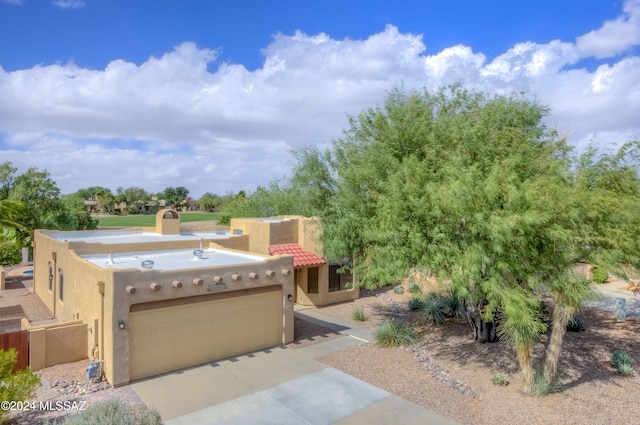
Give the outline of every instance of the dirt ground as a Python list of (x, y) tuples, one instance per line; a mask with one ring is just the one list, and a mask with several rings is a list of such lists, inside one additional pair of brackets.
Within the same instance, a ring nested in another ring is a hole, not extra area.
[[(627, 424), (640, 422), (640, 379), (637, 375), (630, 378), (621, 377), (608, 362), (613, 350), (624, 350), (636, 360), (636, 371), (640, 360), (640, 320), (634, 317), (618, 323), (613, 313), (594, 308), (587, 308), (580, 313), (586, 330), (578, 333), (568, 332), (565, 338), (559, 368), (563, 375), (560, 381), (564, 388), (562, 392), (544, 397), (525, 396), (520, 392), (521, 378), (514, 350), (502, 343), (480, 344), (473, 342), (470, 328), (465, 319), (449, 319), (441, 326), (430, 324), (417, 324), (408, 309), (409, 294), (397, 295), (388, 287), (371, 293), (362, 292), (363, 296), (357, 301), (319, 308), (318, 312), (358, 325), (374, 329), (380, 321), (389, 316), (391, 303), (403, 309), (408, 321), (415, 326), (420, 336), (420, 342), (417, 346), (398, 349), (383, 349), (371, 344), (335, 353), (318, 359), (324, 363), (464, 424)], [(545, 335), (534, 348), (535, 358), (541, 361), (549, 339)], [(351, 319), (352, 310), (362, 307), (370, 316), (366, 322), (358, 322)], [(498, 373), (505, 375), (511, 383), (506, 386), (495, 386), (491, 378)]]

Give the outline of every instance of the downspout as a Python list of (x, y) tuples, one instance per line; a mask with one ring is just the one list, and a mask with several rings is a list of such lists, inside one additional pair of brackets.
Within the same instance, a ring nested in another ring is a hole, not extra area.
[(53, 296), (52, 301), (53, 306), (52, 307), (52, 319), (56, 319), (56, 289), (58, 284), (57, 273), (58, 275), (57, 268), (57, 253), (53, 251), (52, 256), (53, 261), (52, 274), (53, 274), (52, 279), (52, 292)]
[(99, 358), (101, 365), (100, 369), (103, 375), (104, 373), (103, 367), (104, 363), (104, 314), (105, 292), (105, 284), (102, 280), (97, 283), (99, 292), (101, 295), (100, 323), (100, 327)]

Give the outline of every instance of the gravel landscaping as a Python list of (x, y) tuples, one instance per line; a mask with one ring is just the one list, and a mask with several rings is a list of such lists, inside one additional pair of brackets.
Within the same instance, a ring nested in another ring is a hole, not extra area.
[[(580, 314), (586, 328), (584, 332), (566, 334), (561, 363), (563, 392), (539, 398), (522, 395), (519, 390), (521, 379), (513, 350), (504, 344), (479, 344), (472, 342), (469, 325), (462, 319), (448, 319), (443, 326), (414, 324), (421, 340), (414, 346), (388, 349), (380, 348), (371, 343), (321, 357), (319, 361), (464, 424), (623, 424), (638, 423), (640, 416), (640, 377), (623, 378), (608, 363), (613, 350), (624, 350), (640, 363), (640, 321), (636, 316), (618, 323), (614, 314), (592, 305)], [(90, 405), (107, 399), (118, 398), (135, 405), (142, 402), (129, 386), (113, 389), (102, 383), (86, 383), (85, 370), (89, 360), (83, 361), (50, 367), (39, 372), (44, 386), (38, 390), (37, 400), (81, 400)], [(406, 318), (412, 324), (413, 317), (407, 306), (411, 294), (396, 294), (390, 287), (373, 291), (361, 291), (361, 298), (352, 302), (317, 308), (317, 312), (373, 331), (383, 319), (394, 316)], [(30, 291), (28, 278), (11, 279), (0, 299), (0, 308), (21, 305), (30, 320), (46, 320), (50, 314)], [(343, 336), (321, 326), (295, 318), (295, 341), (288, 347), (296, 349)], [(39, 424), (46, 419), (63, 417), (66, 412), (27, 412), (11, 416), (14, 424)], [(511, 384), (504, 386), (493, 385), (492, 377), (498, 373), (505, 375)], [(363, 309), (369, 320), (359, 321), (351, 319), (355, 308)], [(547, 341), (544, 337), (535, 348), (536, 358), (541, 358)]]

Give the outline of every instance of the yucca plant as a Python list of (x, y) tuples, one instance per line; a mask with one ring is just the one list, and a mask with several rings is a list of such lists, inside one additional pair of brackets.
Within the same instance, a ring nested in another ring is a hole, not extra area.
[(380, 324), (374, 333), (375, 340), (378, 345), (382, 347), (387, 347), (406, 346), (415, 344), (418, 339), (413, 328), (410, 327), (400, 321), (387, 319)]
[(448, 309), (447, 305), (443, 301), (441, 298), (429, 298), (429, 297), (425, 299), (421, 308), (419, 311), (420, 319), (423, 321), (430, 321), (437, 325), (441, 325), (444, 323)]
[(567, 331), (572, 332), (580, 332), (585, 330), (584, 324), (580, 318), (576, 316), (573, 317), (573, 318), (569, 320), (566, 327)]
[(448, 317), (462, 317), (464, 314), (464, 309), (463, 304), (460, 298), (453, 292), (450, 292), (446, 295), (441, 297), (442, 301), (446, 307), (447, 310), (446, 315)]
[(615, 350), (611, 356), (610, 362), (618, 371), (622, 376), (628, 377), (633, 376), (635, 372), (633, 367), (634, 361), (629, 354), (621, 350)]
[(625, 377), (630, 377), (634, 375), (635, 371), (632, 365), (624, 363), (619, 365), (617, 369), (619, 374)]
[(533, 391), (533, 395), (538, 396), (544, 396), (550, 394), (562, 392), (564, 388), (559, 382), (561, 375), (557, 374), (549, 381), (545, 376), (544, 369), (538, 369), (535, 374), (534, 381)]
[(396, 285), (394, 288), (394, 292), (397, 294), (403, 294), (404, 292), (404, 287), (403, 289), (402, 285)]
[(421, 309), (424, 304), (424, 302), (422, 298), (416, 295), (412, 296), (408, 303), (409, 304), (409, 308), (414, 311), (419, 310)]

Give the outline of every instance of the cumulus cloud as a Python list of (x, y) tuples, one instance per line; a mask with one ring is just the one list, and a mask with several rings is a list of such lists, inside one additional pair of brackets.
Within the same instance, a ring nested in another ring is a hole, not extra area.
[(624, 52), (631, 48), (640, 44), (640, 0), (626, 0), (623, 6), (623, 14), (615, 20), (605, 22), (599, 29), (593, 30), (577, 38), (576, 43), (577, 49), (582, 57), (594, 57), (599, 59), (612, 57)]
[[(626, 1), (623, 16), (572, 42), (557, 40), (542, 44), (524, 41), (491, 60), (468, 46), (456, 45), (427, 56), (423, 35), (402, 33), (393, 25), (363, 40), (337, 40), (326, 34), (309, 35), (302, 32), (275, 35), (270, 44), (263, 49), (264, 66), (251, 72), (241, 64), (223, 63), (211, 70), (218, 59), (218, 51), (186, 41), (160, 57), (152, 57), (139, 65), (116, 58), (103, 69), (85, 69), (72, 63), (41, 66), (10, 72), (0, 68), (0, 150), (3, 158), (23, 168), (44, 163), (65, 193), (93, 185), (116, 187), (140, 186), (155, 192), (170, 186), (186, 186), (196, 197), (207, 191), (219, 193), (254, 189), (286, 174), (290, 159), (289, 150), (311, 144), (325, 144), (338, 137), (347, 125), (347, 115), (381, 104), (387, 92), (397, 86), (432, 89), (460, 81), (470, 88), (491, 93), (527, 92), (552, 108), (549, 124), (567, 134), (571, 143), (581, 146), (593, 139), (602, 146), (615, 146), (631, 138), (640, 139), (640, 57), (629, 54), (590, 70), (576, 66), (583, 57), (597, 53), (595, 38), (606, 39), (611, 25), (628, 26), (637, 19), (638, 0)], [(640, 44), (629, 37), (615, 51)]]

